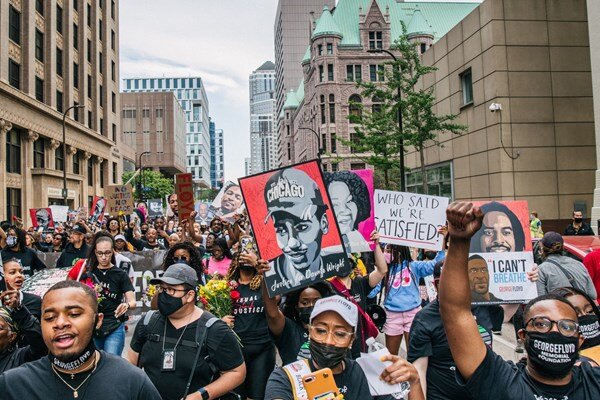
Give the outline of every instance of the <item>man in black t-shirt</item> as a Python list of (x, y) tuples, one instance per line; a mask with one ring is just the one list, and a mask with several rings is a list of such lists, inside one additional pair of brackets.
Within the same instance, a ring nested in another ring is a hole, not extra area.
[(85, 235), (87, 231), (83, 225), (75, 225), (72, 230), (69, 237), (69, 242), (58, 259), (56, 265), (57, 268), (73, 267), (78, 260), (87, 258), (89, 246), (85, 242)]
[(578, 351), (584, 339), (579, 331), (577, 313), (571, 304), (563, 298), (552, 294), (543, 295), (529, 302), (524, 311), (524, 328), (518, 332), (519, 338), (523, 340), (527, 355), (526, 365), (507, 362), (484, 345), (475, 322), (471, 314), (471, 294), (468, 277), (467, 263), (471, 238), (481, 227), (484, 212), (470, 203), (454, 202), (447, 209), (448, 228), (451, 240), (440, 285), (439, 298), (440, 310), (449, 345), (457, 368), (457, 381), (476, 399), (553, 399), (576, 400), (600, 398), (600, 369), (591, 367), (588, 362), (583, 362), (578, 366), (573, 366), (578, 359)]
[(103, 314), (98, 314), (96, 296), (92, 289), (76, 281), (61, 281), (50, 288), (43, 298), (41, 327), (44, 341), (49, 351), (49, 356), (8, 371), (0, 376), (0, 397), (4, 400), (37, 400), (81, 398), (90, 399), (133, 400), (161, 400), (160, 396), (156, 389), (145, 374), (121, 358), (96, 350), (92, 341), (93, 329), (101, 324)]
[[(181, 263), (169, 266), (161, 278), (153, 279), (149, 283), (157, 285), (159, 313), (155, 313), (148, 318), (144, 317), (136, 326), (127, 357), (132, 364), (141, 366), (156, 386), (163, 400), (178, 400), (184, 398), (187, 383), (192, 371), (194, 372), (188, 394), (198, 392), (202, 400), (219, 398), (241, 384), (245, 380), (246, 369), (240, 347), (235, 336), (222, 320), (211, 321), (213, 315), (195, 306), (198, 281), (196, 271), (189, 266)], [(201, 335), (206, 330), (206, 341), (195, 364), (198, 347), (198, 328)], [(217, 368), (214, 378), (212, 367)]]

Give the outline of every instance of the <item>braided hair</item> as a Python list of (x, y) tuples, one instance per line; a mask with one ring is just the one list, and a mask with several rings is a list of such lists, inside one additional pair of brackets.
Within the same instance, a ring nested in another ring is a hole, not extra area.
[[(234, 255), (226, 276), (227, 281), (234, 281), (238, 282), (240, 277), (239, 268), (240, 264), (239, 260), (240, 252), (239, 252)], [(256, 269), (254, 269), (253, 276), (250, 282), (250, 289), (255, 291), (260, 289), (260, 287), (262, 280), (262, 275), (257, 273)]]

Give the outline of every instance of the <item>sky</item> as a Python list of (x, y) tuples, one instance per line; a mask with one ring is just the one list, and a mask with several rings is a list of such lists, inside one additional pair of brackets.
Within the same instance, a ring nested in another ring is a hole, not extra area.
[(249, 121), (249, 94), (248, 81), (250, 73), (268, 60), (274, 61), (274, 48), (273, 27), (278, 0), (120, 0), (120, 78), (139, 77), (202, 77), (209, 101), (209, 114), (218, 129), (224, 129), (225, 161), (225, 180), (234, 180), (244, 175), (244, 158), (250, 156)]

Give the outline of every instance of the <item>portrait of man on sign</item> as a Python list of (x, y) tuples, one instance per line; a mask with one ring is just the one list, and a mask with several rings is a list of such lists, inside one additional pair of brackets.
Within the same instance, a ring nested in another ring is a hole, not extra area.
[(503, 301), (489, 291), (489, 285), (490, 277), (487, 263), (485, 259), (478, 255), (471, 255), (468, 260), (468, 272), (470, 287), (471, 288), (472, 302), (499, 302)]
[(526, 250), (526, 238), (522, 223), (516, 215), (505, 205), (498, 202), (492, 201), (481, 206), (481, 210), (485, 213), (482, 228), (472, 237), (470, 253), (490, 253), (518, 252)]
[(33, 226), (37, 228), (43, 228), (43, 231), (47, 231), (49, 229), (54, 227), (54, 223), (51, 211), (51, 209), (47, 208), (41, 208), (37, 209), (31, 209), (30, 213), (31, 219), (32, 217)]

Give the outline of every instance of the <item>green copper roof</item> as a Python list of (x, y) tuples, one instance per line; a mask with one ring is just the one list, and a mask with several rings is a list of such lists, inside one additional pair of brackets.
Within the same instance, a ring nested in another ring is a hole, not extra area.
[(312, 40), (322, 36), (334, 36), (343, 37), (343, 35), (335, 21), (328, 7), (324, 5), (323, 11), (321, 16), (317, 21), (315, 29), (312, 35)]
[(305, 54), (303, 58), (301, 63), (304, 64), (308, 62), (310, 62), (311, 56), (311, 48), (312, 47), (308, 46)]
[(433, 30), (419, 9), (417, 8), (414, 12), (410, 22), (407, 27), (407, 32), (409, 35), (422, 35), (424, 34), (433, 35)]
[(395, 0), (339, 0), (333, 15), (333, 19), (343, 36), (341, 44), (351, 46), (361, 45), (359, 29), (359, 7), (362, 7), (362, 13), (367, 14), (373, 1), (378, 5), (381, 12), (385, 15), (387, 6), (389, 9), (391, 28), (391, 35), (393, 40), (397, 39), (402, 33), (401, 20), (408, 26), (416, 9), (419, 9), (425, 22), (429, 26), (429, 30), (436, 40), (442, 37), (479, 5), (479, 3), (451, 2), (423, 2), (413, 1), (399, 2)]
[(296, 94), (294, 90), (292, 88), (292, 90), (288, 92), (286, 96), (286, 100), (283, 106), (283, 109), (287, 109), (296, 108), (299, 106), (299, 102), (296, 96)]
[(296, 91), (296, 98), (299, 105), (304, 99), (305, 92), (304, 89), (304, 79), (302, 79), (299, 84), (298, 88)]

